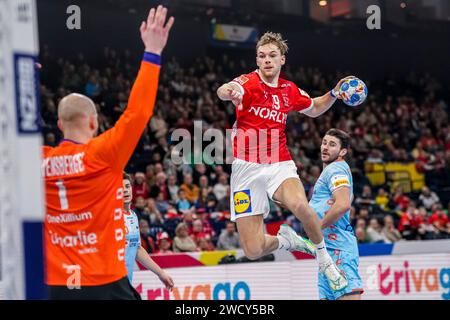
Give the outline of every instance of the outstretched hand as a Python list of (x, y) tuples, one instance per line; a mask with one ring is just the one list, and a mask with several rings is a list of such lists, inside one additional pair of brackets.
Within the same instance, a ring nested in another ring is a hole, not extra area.
[(344, 81), (347, 81), (345, 80), (356, 78), (356, 77), (352, 75), (341, 79), (338, 83), (333, 90), (333, 92), (336, 96), (336, 98), (341, 99), (343, 99), (342, 98), (339, 93), (339, 90)]
[(243, 108), (242, 102), (243, 98), (243, 97), (241, 93), (235, 90), (231, 89), (228, 90), (231, 100), (231, 101), (238, 109), (240, 112)]
[(160, 55), (162, 51), (166, 45), (169, 33), (170, 30), (174, 22), (174, 18), (170, 17), (166, 24), (167, 9), (161, 5), (159, 5), (156, 10), (153, 7), (150, 11), (146, 21), (143, 21), (140, 27), (141, 38), (145, 46), (145, 51)]

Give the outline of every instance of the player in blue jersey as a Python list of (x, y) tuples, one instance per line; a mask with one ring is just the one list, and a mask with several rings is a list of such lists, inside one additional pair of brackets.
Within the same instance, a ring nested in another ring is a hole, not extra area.
[(338, 267), (345, 276), (348, 282), (347, 288), (337, 291), (331, 290), (329, 283), (323, 275), (319, 274), (318, 284), (319, 288), (319, 298), (329, 300), (359, 300), (363, 292), (362, 283), (358, 270), (359, 262), (359, 256), (357, 240), (350, 222), (350, 210), (353, 197), (353, 181), (351, 171), (344, 159), (348, 151), (350, 136), (340, 129), (329, 129), (322, 140), (321, 149), (321, 159), (323, 163), (323, 171), (315, 184), (312, 197), (309, 203), (321, 220), (326, 247)]
[(156, 274), (168, 290), (171, 290), (174, 285), (173, 279), (153, 261), (145, 249), (141, 245), (140, 239), (139, 222), (136, 214), (130, 207), (132, 200), (132, 194), (131, 177), (126, 173), (123, 174), (124, 204), (124, 209), (125, 229), (126, 237), (125, 260), (126, 266), (128, 273), (128, 278), (131, 284), (132, 283), (133, 273), (135, 262), (136, 260), (149, 270)]
[[(318, 278), (319, 298), (323, 300), (359, 300), (363, 292), (362, 283), (358, 270), (359, 262), (359, 256), (357, 242), (353, 229), (350, 223), (350, 210), (353, 197), (353, 183), (351, 171), (344, 159), (348, 151), (350, 138), (348, 134), (341, 130), (335, 129), (329, 129), (322, 140), (321, 149), (321, 159), (323, 163), (323, 171), (315, 184), (312, 197), (309, 203), (321, 220), (326, 247), (333, 260), (347, 280), (348, 284), (345, 288), (337, 291), (333, 289), (335, 284), (329, 282), (325, 276), (320, 273)], [(302, 252), (311, 253), (309, 249)], [(302, 238), (304, 242), (308, 241)]]

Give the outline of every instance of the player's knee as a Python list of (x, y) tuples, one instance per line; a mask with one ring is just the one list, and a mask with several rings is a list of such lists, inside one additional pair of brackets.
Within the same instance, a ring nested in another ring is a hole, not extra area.
[(311, 212), (308, 202), (304, 200), (299, 200), (298, 202), (297, 200), (293, 206), (294, 207), (293, 210), (294, 211), (302, 216), (308, 216)]
[(247, 244), (248, 245), (243, 245), (243, 249), (245, 254), (247, 258), (251, 260), (255, 260), (261, 257), (263, 252), (263, 250), (262, 246), (256, 245), (255, 244), (251, 245)]

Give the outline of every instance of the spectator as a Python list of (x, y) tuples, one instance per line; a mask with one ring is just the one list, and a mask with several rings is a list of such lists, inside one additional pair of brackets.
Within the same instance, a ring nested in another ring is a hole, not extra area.
[(139, 222), (140, 235), (141, 245), (148, 253), (152, 253), (155, 252), (155, 244), (153, 239), (150, 234), (150, 230), (149, 226), (148, 221), (144, 219), (140, 219)]
[(176, 204), (178, 201), (178, 195), (179, 187), (177, 184), (176, 176), (174, 175), (169, 175), (168, 180), (167, 186), (170, 198), (171, 198), (172, 202), (173, 200)]
[(419, 209), (416, 213), (416, 210), (414, 203), (410, 203), (406, 211), (403, 212), (400, 217), (400, 221), (397, 229), (401, 232), (403, 238), (407, 240), (413, 240), (417, 238), (417, 234), (418, 228), (422, 221), (419, 215)]
[(145, 211), (145, 204), (146, 206), (145, 200), (143, 197), (139, 196), (136, 198), (135, 199), (135, 204), (133, 210), (136, 214), (138, 217), (138, 219), (143, 219), (148, 220), (149, 218)]
[(450, 233), (450, 224), (449, 219), (445, 211), (442, 210), (442, 206), (439, 204), (434, 204), (432, 210), (433, 208), (433, 212), (431, 215), (428, 219), (428, 223), (436, 228), (439, 232), (442, 238), (448, 238), (448, 237)]
[(167, 232), (161, 232), (157, 235), (157, 239), (158, 249), (156, 252), (156, 254), (173, 254), (173, 252), (171, 249), (171, 240)]
[(198, 244), (198, 239), (201, 237), (206, 236), (204, 232), (203, 231), (203, 224), (201, 220), (199, 219), (194, 219), (192, 223), (192, 228), (190, 231), (190, 235), (196, 244), (197, 246)]
[(366, 243), (367, 241), (367, 237), (366, 230), (361, 228), (357, 228), (355, 229), (355, 233), (357, 240), (357, 242), (360, 244)]
[(193, 217), (193, 212), (190, 211), (183, 214), (182, 215), (182, 222), (185, 223), (188, 228), (188, 233), (191, 234), (192, 232), (194, 218)]
[(169, 204), (167, 200), (165, 200), (164, 193), (162, 192), (160, 192), (157, 197), (156, 200), (156, 209), (162, 214), (166, 214), (168, 210), (169, 206)]
[(177, 210), (181, 213), (183, 214), (189, 211), (192, 211), (193, 207), (192, 203), (188, 200), (186, 194), (185, 190), (181, 189), (178, 192), (178, 199), (179, 199), (176, 205)]
[(219, 176), (219, 180), (218, 183), (214, 185), (213, 190), (215, 196), (218, 201), (219, 201), (224, 198), (227, 194), (227, 190), (229, 187), (228, 181), (228, 177), (226, 174), (222, 174)]
[(375, 203), (375, 200), (373, 199), (371, 186), (367, 185), (364, 185), (363, 189), (362, 194), (355, 199), (355, 204), (360, 208), (367, 208), (370, 212), (372, 211), (372, 207)]
[(201, 185), (201, 181), (200, 181), (202, 176), (206, 176), (207, 172), (207, 168), (206, 168), (205, 164), (201, 163), (202, 164), (196, 164), (194, 167), (194, 173), (193, 180), (195, 184)]
[(402, 239), (402, 237), (400, 233), (395, 227), (393, 218), (389, 215), (384, 216), (384, 222), (383, 233), (386, 238), (391, 242), (396, 242)]
[(366, 219), (362, 218), (358, 218), (356, 224), (355, 229), (359, 228), (365, 230), (366, 230), (367, 226), (367, 224)]
[(146, 166), (145, 178), (146, 180), (147, 186), (151, 186), (155, 184), (156, 180), (155, 166), (152, 164), (150, 164)]
[(215, 249), (213, 244), (210, 238), (206, 236), (202, 236), (198, 238), (198, 247), (200, 251), (212, 251)]
[(377, 197), (375, 198), (375, 202), (382, 211), (388, 211), (389, 209), (389, 205), (390, 201), (389, 194), (382, 188), (381, 187), (378, 191)]
[(190, 173), (184, 175), (184, 182), (180, 187), (181, 190), (185, 191), (187, 200), (191, 202), (191, 203), (195, 203), (198, 199), (199, 195), (199, 188), (197, 185), (193, 184), (193, 179), (192, 174), (188, 174)]
[(419, 218), (418, 235), (420, 239), (424, 240), (428, 240), (439, 239), (440, 237), (440, 233), (438, 229), (432, 224), (428, 223), (430, 222), (428, 216), (427, 218), (427, 213), (426, 209), (423, 206), (419, 208)]
[(155, 183), (151, 188), (149, 194), (150, 197), (155, 198), (157, 197), (159, 193), (163, 193), (163, 199), (168, 201), (170, 197), (168, 188), (166, 184), (166, 180), (167, 180), (166, 176), (164, 172), (159, 172), (158, 174), (157, 172), (155, 179)]
[(237, 232), (236, 231), (235, 225), (232, 221), (227, 221), (226, 225), (226, 229), (222, 230), (217, 243), (217, 249), (222, 250), (231, 250), (240, 248), (239, 236)]
[(150, 131), (154, 134), (155, 138), (164, 138), (168, 130), (168, 126), (162, 115), (161, 109), (157, 111), (155, 115), (151, 118), (149, 125)]
[(430, 189), (426, 186), (425, 185), (422, 189), (421, 193), (419, 196), (419, 203), (420, 203), (428, 210), (430, 210), (434, 204), (438, 203), (440, 199), (439, 198), (435, 192), (430, 191)]
[(209, 215), (205, 210), (200, 208), (201, 209), (196, 210), (196, 214), (198, 218), (202, 223), (202, 232), (207, 235), (211, 239), (215, 237), (215, 232), (209, 220)]
[(160, 212), (157, 208), (155, 200), (151, 198), (147, 199), (148, 218), (151, 225), (162, 225), (164, 222), (164, 220)]
[(209, 181), (207, 176), (205, 175), (203, 175), (199, 177), (199, 188), (202, 189), (206, 189), (208, 193), (212, 192), (213, 190), (211, 186), (209, 185)]
[(190, 236), (189, 238), (188, 230), (188, 226), (184, 223), (182, 222), (177, 225), (175, 232), (176, 235), (174, 239), (173, 246), (173, 251), (176, 252), (191, 252), (196, 251), (197, 247), (195, 242), (194, 241)]
[(219, 201), (218, 202), (216, 208), (217, 211), (221, 211), (230, 212), (230, 187), (228, 187), (226, 191), (226, 196), (224, 197)]
[(135, 175), (135, 179), (133, 189), (133, 199), (137, 199), (139, 197), (146, 199), (149, 197), (149, 188), (146, 182), (145, 181), (146, 177), (144, 173), (142, 172), (137, 172)]
[(388, 238), (383, 234), (382, 229), (382, 228), (377, 218), (373, 218), (371, 219), (370, 220), (369, 225), (367, 228), (367, 233), (368, 241), (371, 243), (388, 243), (390, 242)]
[(215, 211), (216, 206), (217, 202), (215, 197), (213, 193), (208, 192), (208, 188), (201, 188), (200, 191), (200, 195), (198, 200), (196, 204), (197, 209), (201, 209), (208, 213)]
[(394, 201), (396, 205), (396, 210), (400, 210), (402, 211), (407, 209), (410, 203), (410, 201), (409, 197), (404, 194), (403, 189), (401, 186), (398, 186), (395, 193), (394, 200)]
[(365, 219), (363, 220), (368, 221), (369, 217), (369, 212), (368, 208), (364, 207), (360, 209), (358, 213), (358, 218)]
[(91, 75), (85, 87), (85, 94), (90, 97), (93, 98), (99, 95), (100, 91), (100, 86), (98, 82), (98, 79), (93, 75)]

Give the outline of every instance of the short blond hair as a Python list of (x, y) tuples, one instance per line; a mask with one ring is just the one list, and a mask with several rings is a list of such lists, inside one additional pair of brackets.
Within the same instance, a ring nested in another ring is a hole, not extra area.
[(259, 40), (256, 45), (256, 51), (261, 46), (268, 44), (273, 44), (277, 46), (279, 48), (281, 55), (283, 55), (287, 53), (288, 49), (287, 41), (283, 39), (282, 35), (279, 33), (269, 32), (267, 32), (263, 34)]

